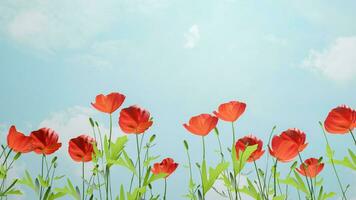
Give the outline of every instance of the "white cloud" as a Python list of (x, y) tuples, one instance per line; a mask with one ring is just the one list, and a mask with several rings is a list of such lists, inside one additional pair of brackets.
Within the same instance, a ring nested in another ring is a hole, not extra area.
[(348, 81), (356, 78), (356, 58), (355, 54), (356, 50), (356, 35), (351, 37), (342, 37), (338, 38), (327, 48), (321, 51), (310, 50), (308, 57), (303, 61), (302, 66), (308, 69), (322, 74), (332, 80), (337, 81)]
[(198, 25), (194, 24), (189, 28), (188, 32), (184, 34), (185, 40), (184, 47), (187, 48), (194, 48), (196, 46), (200, 39), (200, 31)]
[(73, 0), (51, 1), (36, 0), (32, 1), (14, 0), (4, 0), (0, 5), (0, 30), (4, 36), (8, 37), (19, 44), (40, 51), (40, 53), (55, 53), (64, 49), (74, 49), (85, 48), (94, 42), (97, 35), (104, 33), (115, 27), (124, 14), (130, 12), (142, 13), (152, 11), (161, 7), (165, 4), (166, 0), (148, 0), (122, 1), (110, 0), (106, 1), (94, 0)]
[(48, 127), (54, 129), (59, 135), (60, 140), (63, 146), (62, 145), (61, 151), (65, 151), (67, 154), (68, 141), (72, 138), (82, 134), (87, 134), (92, 136), (92, 129), (89, 122), (89, 117), (91, 117), (95, 112), (93, 109), (85, 107), (78, 106), (74, 106), (63, 111), (56, 112), (51, 114), (51, 116), (39, 123), (39, 128), (44, 127)]

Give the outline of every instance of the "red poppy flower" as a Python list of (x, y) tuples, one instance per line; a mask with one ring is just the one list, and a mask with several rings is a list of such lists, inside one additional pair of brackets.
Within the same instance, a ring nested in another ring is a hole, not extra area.
[(91, 103), (93, 107), (102, 112), (110, 114), (114, 112), (121, 106), (125, 99), (125, 95), (118, 93), (111, 93), (107, 95), (100, 94), (96, 96), (96, 99), (94, 103)]
[(219, 118), (222, 120), (230, 122), (234, 122), (235, 121), (242, 115), (245, 110), (246, 106), (246, 104), (241, 102), (235, 101), (229, 101), (231, 102), (221, 104), (218, 108), (218, 111), (214, 111), (213, 113)]
[(31, 137), (27, 136), (26, 136), (22, 133), (16, 130), (16, 128), (14, 125), (10, 127), (7, 137), (7, 143), (8, 145), (13, 151), (21, 153), (26, 153), (32, 151), (32, 141)]
[(196, 135), (202, 136), (206, 136), (211, 130), (215, 128), (218, 121), (218, 118), (209, 114), (201, 114), (193, 117), (189, 120), (189, 124), (183, 124), (184, 127), (190, 132)]
[(153, 122), (150, 118), (150, 113), (146, 110), (136, 105), (126, 108), (122, 109), (120, 113), (119, 120), (119, 125), (122, 131), (129, 134), (140, 134), (145, 132), (153, 123)]
[(272, 139), (272, 147), (268, 146), (270, 154), (274, 157), (279, 161), (284, 162), (288, 162), (292, 160), (297, 156), (299, 152), (297, 143), (292, 140), (287, 138), (287, 139), (281, 136), (274, 136)]
[(243, 152), (246, 148), (248, 146), (252, 146), (257, 144), (257, 148), (250, 156), (247, 161), (248, 162), (252, 162), (259, 159), (264, 153), (266, 151), (262, 150), (263, 144), (262, 140), (259, 139), (254, 136), (250, 135), (242, 138), (241, 138), (236, 142), (235, 147), (237, 158), (238, 160), (240, 151)]
[(298, 129), (294, 128), (293, 129), (289, 129), (283, 132), (282, 132), (280, 136), (285, 139), (289, 139), (295, 142), (298, 146), (298, 151), (300, 152), (304, 150), (308, 144), (309, 143), (305, 143), (306, 141), (306, 136), (304, 132)]
[(73, 138), (69, 141), (69, 145), (68, 150), (69, 154), (74, 161), (81, 162), (87, 162), (92, 160), (92, 155), (94, 151), (93, 144), (95, 142), (94, 138), (91, 137), (86, 135), (80, 135), (79, 137)]
[(351, 130), (352, 131), (355, 127), (356, 129), (356, 111), (345, 105), (342, 105), (338, 107), (331, 110), (328, 115), (324, 123), (325, 128), (327, 132), (335, 134), (343, 134), (347, 133)]
[(301, 175), (306, 176), (312, 178), (316, 177), (323, 169), (324, 167), (324, 163), (319, 162), (319, 160), (315, 158), (310, 158), (306, 160), (301, 164), (299, 168), (296, 169)]
[(61, 146), (63, 144), (59, 143), (58, 142), (58, 134), (53, 130), (49, 128), (42, 128), (38, 130), (31, 132), (30, 136), (32, 139), (33, 151), (38, 154), (42, 154), (47, 155), (51, 154), (58, 150)]
[(153, 166), (152, 170), (151, 170), (153, 174), (156, 174), (164, 173), (168, 174), (164, 177), (166, 178), (174, 172), (178, 166), (178, 164), (174, 162), (175, 161), (171, 158), (167, 158), (161, 161), (163, 162), (160, 163), (155, 163)]

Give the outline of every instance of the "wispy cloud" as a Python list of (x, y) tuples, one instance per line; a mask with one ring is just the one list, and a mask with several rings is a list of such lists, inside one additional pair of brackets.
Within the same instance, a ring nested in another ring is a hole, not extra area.
[(351, 37), (341, 37), (336, 39), (330, 46), (325, 49), (321, 51), (313, 50), (315, 49), (310, 50), (308, 57), (303, 61), (302, 66), (307, 69), (315, 72), (320, 73), (330, 79), (336, 81), (348, 81), (356, 78), (356, 58), (355, 54), (356, 50), (356, 35)]
[(145, 0), (125, 1), (107, 0), (109, 1), (89, 0), (75, 0), (49, 1), (35, 0), (30, 2), (18, 0), (4, 0), (0, 5), (0, 34), (23, 46), (40, 51), (40, 53), (56, 53), (68, 49), (75, 50), (85, 48), (97, 41), (97, 35), (108, 32), (118, 23), (125, 13), (135, 12), (138, 13), (145, 13), (160, 8), (165, 4), (166, 0)]
[(196, 46), (200, 39), (200, 31), (198, 25), (194, 24), (189, 28), (188, 32), (184, 34), (185, 40), (184, 47), (187, 48), (192, 48), (196, 47)]

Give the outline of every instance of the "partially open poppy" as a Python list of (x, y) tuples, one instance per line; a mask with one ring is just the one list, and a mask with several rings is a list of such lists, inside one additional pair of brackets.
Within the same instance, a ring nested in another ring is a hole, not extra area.
[(121, 106), (125, 99), (125, 95), (118, 93), (111, 93), (107, 95), (105, 95), (101, 94), (97, 95), (94, 103), (91, 103), (93, 107), (102, 112), (110, 114), (114, 112)]
[(94, 152), (94, 150), (93, 145), (95, 141), (94, 138), (91, 137), (86, 135), (80, 135), (79, 137), (73, 138), (69, 141), (69, 145), (68, 150), (70, 156), (74, 161), (81, 162), (88, 162), (92, 160), (92, 155)]
[(272, 138), (271, 147), (269, 145), (269, 151), (271, 155), (281, 162), (288, 162), (292, 160), (297, 156), (299, 152), (297, 143), (290, 139), (279, 136), (278, 137), (277, 135)]
[(263, 144), (262, 140), (259, 139), (254, 136), (250, 135), (239, 139), (238, 140), (235, 145), (235, 147), (237, 159), (239, 159), (239, 153), (245, 151), (246, 147), (256, 145), (257, 143), (257, 148), (250, 156), (247, 161), (248, 162), (252, 162), (257, 160), (263, 155), (265, 151), (263, 149), (262, 151)]
[(296, 128), (292, 128), (294, 129), (289, 129), (285, 131), (282, 132), (280, 136), (285, 139), (289, 139), (295, 142), (298, 146), (298, 151), (300, 152), (304, 150), (308, 144), (307, 142), (306, 144), (306, 136), (304, 132)]
[(171, 158), (167, 158), (161, 161), (163, 162), (160, 163), (156, 163), (154, 164), (152, 169), (151, 170), (153, 174), (158, 174), (163, 173), (168, 174), (164, 177), (166, 178), (174, 172), (178, 166), (178, 164), (174, 162), (175, 161)]
[(234, 122), (235, 121), (242, 115), (246, 108), (246, 104), (241, 102), (235, 101), (229, 101), (231, 102), (221, 104), (218, 108), (218, 111), (215, 111), (213, 112), (219, 119), (230, 122)]
[(136, 105), (126, 108), (122, 109), (120, 113), (119, 120), (119, 125), (122, 131), (128, 134), (140, 134), (145, 132), (153, 123), (153, 122), (150, 118), (150, 113), (146, 110)]
[(312, 178), (316, 177), (323, 169), (324, 167), (324, 163), (321, 163), (318, 159), (314, 158), (310, 158), (308, 159), (307, 159), (301, 164), (299, 168), (296, 169), (301, 175), (306, 176)]
[(352, 131), (355, 127), (356, 129), (356, 111), (349, 107), (345, 105), (341, 105), (331, 110), (328, 115), (324, 123), (324, 126), (327, 132), (334, 134), (343, 134), (347, 133), (351, 130)]
[(47, 155), (51, 154), (58, 150), (61, 146), (62, 144), (58, 142), (58, 134), (53, 130), (49, 128), (42, 128), (38, 130), (31, 132), (30, 136), (32, 139), (32, 143), (33, 151), (38, 154), (42, 154)]
[(193, 117), (189, 120), (189, 124), (183, 124), (184, 127), (190, 132), (196, 135), (202, 136), (206, 136), (211, 130), (215, 128), (218, 121), (218, 118), (209, 114), (201, 114)]
[(27, 136), (26, 136), (22, 133), (16, 130), (16, 128), (14, 125), (10, 127), (7, 137), (7, 143), (9, 147), (10, 148), (14, 151), (20, 153), (26, 153), (32, 151), (32, 141), (31, 137)]

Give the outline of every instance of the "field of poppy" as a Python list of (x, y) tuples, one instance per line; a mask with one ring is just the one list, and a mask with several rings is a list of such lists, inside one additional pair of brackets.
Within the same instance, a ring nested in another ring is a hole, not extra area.
[[(342, 182), (338, 173), (343, 172), (336, 168), (346, 168), (356, 172), (356, 155), (353, 149), (342, 149), (346, 156), (342, 159), (335, 158), (334, 151), (328, 139), (328, 134), (350, 135), (350, 140), (356, 147), (356, 140), (352, 131), (356, 126), (356, 110), (344, 105), (331, 109), (324, 122), (320, 122), (320, 138), (324, 137), (325, 152), (326, 158), (320, 151), (313, 157), (304, 158), (303, 151), (310, 145), (316, 145), (314, 141), (308, 141), (308, 134), (297, 128), (291, 128), (276, 134), (274, 126), (266, 142), (253, 135), (237, 136), (235, 132), (236, 123), (243, 114), (247, 107), (245, 103), (237, 101), (232, 101), (219, 105), (216, 111), (193, 116), (182, 126), (194, 137), (201, 137), (201, 159), (198, 163), (190, 159), (190, 144), (185, 139), (182, 146), (187, 156), (187, 163), (176, 163), (174, 158), (167, 157), (157, 162), (159, 156), (152, 155), (150, 150), (155, 144), (156, 135), (145, 138), (146, 131), (153, 125), (154, 121), (149, 111), (137, 105), (120, 109), (118, 118), (113, 117), (114, 113), (119, 110), (127, 96), (114, 92), (106, 95), (99, 94), (91, 104), (97, 111), (101, 112), (109, 117), (108, 130), (104, 132), (100, 123), (92, 118), (87, 119), (92, 128), (92, 133), (78, 136), (67, 141), (61, 141), (59, 133), (49, 127), (44, 127), (27, 134), (22, 133), (14, 124), (9, 128), (7, 136), (7, 143), (2, 145), (0, 157), (1, 161), (0, 175), (1, 179), (0, 194), (0, 199), (12, 199), (16, 196), (24, 195), (18, 186), (21, 185), (29, 188), (37, 195), (39, 200), (70, 199), (84, 200), (89, 199), (112, 200), (171, 199), (167, 191), (169, 179), (178, 167), (187, 166), (187, 182), (181, 183), (186, 185), (186, 194), (182, 194), (182, 198), (196, 200), (206, 199), (206, 194), (213, 189), (223, 199), (234, 199), (239, 200), (248, 199), (269, 200), (301, 199), (320, 200), (335, 198), (346, 200), (352, 198), (347, 192), (353, 187)], [(81, 185), (75, 186), (71, 177), (58, 176), (56, 172), (60, 158), (56, 156), (56, 151), (62, 147), (62, 142), (68, 143), (68, 153), (74, 164), (80, 162), (82, 175)], [(41, 168), (37, 171), (29, 171), (25, 170), (22, 174), (22, 178), (11, 180), (8, 175), (18, 159), (31, 151), (41, 157)], [(219, 149), (218, 157), (211, 158), (219, 161), (216, 166), (208, 166), (206, 154), (205, 136), (214, 135)], [(326, 165), (330, 166), (335, 178), (334, 191), (326, 191), (323, 184), (322, 173)], [(231, 143), (227, 146), (222, 146), (219, 131), (217, 127), (218, 122), (230, 124), (231, 128)], [(116, 180), (112, 180), (111, 176), (114, 166), (126, 168), (128, 173), (124, 174), (130, 181), (130, 185), (124, 185)], [(136, 148), (135, 157), (130, 156), (126, 146), (129, 139), (135, 140)], [(272, 161), (273, 165), (258, 166), (257, 161), (263, 157)], [(289, 164), (289, 173), (284, 174), (278, 169), (279, 163)], [(117, 123), (124, 136), (118, 136), (113, 134), (113, 123)], [(254, 171), (246, 177), (247, 183), (241, 184), (242, 171)], [(153, 190), (156, 181), (164, 181), (164, 188), (160, 190)], [(92, 167), (89, 178), (85, 176), (85, 165), (90, 163)], [(215, 183), (219, 180), (223, 182), (224, 188), (216, 188)], [(199, 174), (199, 180), (193, 176), (193, 172)], [(58, 181), (62, 184), (53, 184)]]

